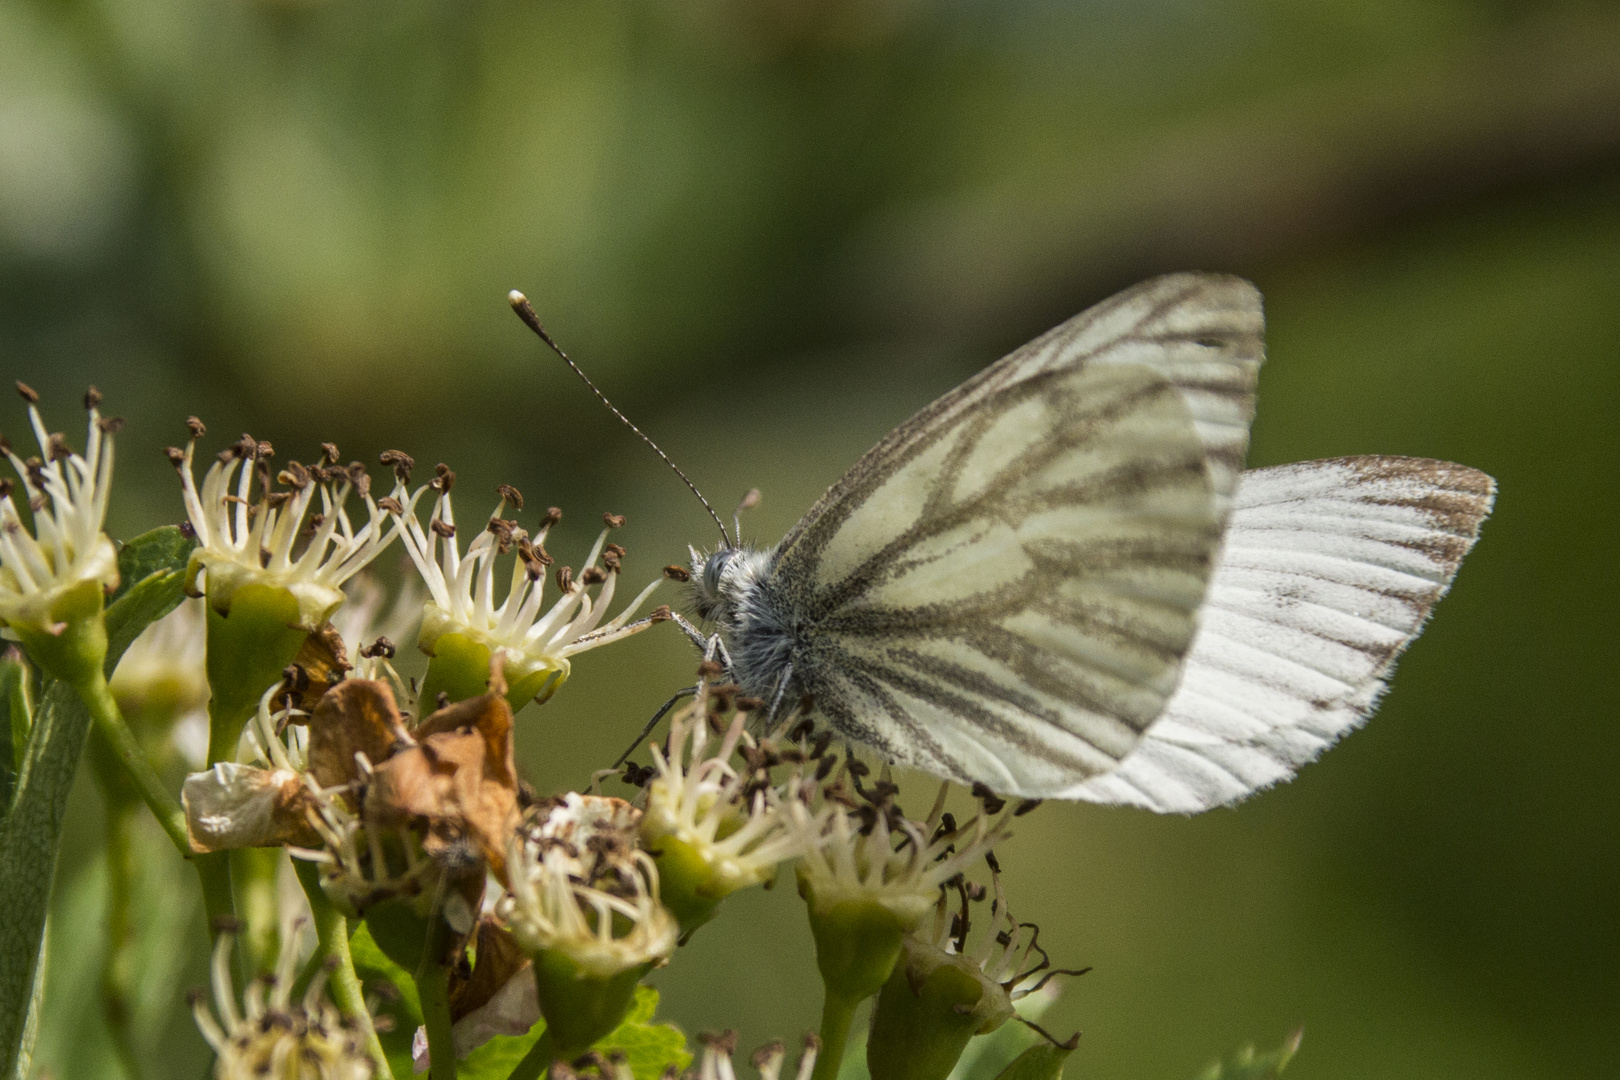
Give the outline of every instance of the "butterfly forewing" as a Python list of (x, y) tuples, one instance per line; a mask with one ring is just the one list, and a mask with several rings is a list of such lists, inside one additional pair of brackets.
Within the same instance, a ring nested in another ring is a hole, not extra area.
[(1245, 473), (1228, 529), (1228, 537), (1179, 689), (1140, 745), (1111, 773), (1076, 786), (1066, 797), (1189, 813), (1228, 803), (1289, 777), (1369, 714), (1399, 653), (1417, 634), (1474, 541), (1493, 500), (1494, 482), (1476, 469), (1426, 459), (1361, 457), (1303, 463)]
[(1239, 279), (1178, 274), (1121, 294), (1013, 354), (914, 417), (861, 459), (778, 548), (770, 587), (803, 621), (795, 674), (836, 728), (901, 762), (1017, 795), (1049, 795), (1115, 766), (1164, 707), (1177, 682), (1219, 542), (1231, 484), (1216, 457), (1243, 453), (1260, 350), (1259, 294)]

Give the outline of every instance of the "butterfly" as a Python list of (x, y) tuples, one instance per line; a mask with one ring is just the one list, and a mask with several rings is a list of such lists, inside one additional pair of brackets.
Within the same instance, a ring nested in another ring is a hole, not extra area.
[(1243, 471), (1264, 344), (1261, 293), (1236, 276), (1185, 273), (1154, 278), (1102, 302), (1022, 347), (920, 411), (869, 450), (772, 549), (733, 545), (691, 554), (694, 609), (717, 632), (733, 679), (772, 710), (808, 695), (818, 718), (844, 739), (867, 746), (892, 763), (1017, 797), (1071, 799), (1189, 813), (1232, 802), (1289, 777), (1371, 714), (1397, 656), (1415, 637), (1475, 540), (1494, 499), (1494, 480), (1466, 466), (1424, 459), (1368, 455)]

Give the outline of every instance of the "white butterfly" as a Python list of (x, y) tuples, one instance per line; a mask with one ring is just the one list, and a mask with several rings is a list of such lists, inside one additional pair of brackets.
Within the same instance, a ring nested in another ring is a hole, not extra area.
[(1188, 813), (1231, 802), (1288, 777), (1370, 713), (1393, 663), (1445, 590), (1492, 504), (1494, 481), (1461, 465), (1398, 457), (1347, 458), (1242, 472), (1264, 339), (1260, 294), (1250, 283), (1227, 275), (1179, 274), (1153, 279), (1099, 304), (1006, 357), (912, 417), (861, 458), (771, 551), (729, 546), (692, 559), (698, 614), (716, 624), (733, 675), (746, 693), (777, 705), (810, 694), (820, 717), (842, 737), (872, 747), (891, 761), (1011, 796), (1068, 798)]

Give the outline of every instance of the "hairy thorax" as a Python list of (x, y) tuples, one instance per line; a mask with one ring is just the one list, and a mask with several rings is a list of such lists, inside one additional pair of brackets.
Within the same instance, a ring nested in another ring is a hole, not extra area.
[(733, 675), (745, 694), (772, 702), (782, 693), (784, 700), (797, 700), (800, 680), (791, 677), (799, 642), (790, 607), (777, 596), (771, 573), (775, 560), (775, 552), (737, 546), (706, 554), (692, 552), (692, 586), (694, 611), (703, 621), (718, 631), (730, 657)]

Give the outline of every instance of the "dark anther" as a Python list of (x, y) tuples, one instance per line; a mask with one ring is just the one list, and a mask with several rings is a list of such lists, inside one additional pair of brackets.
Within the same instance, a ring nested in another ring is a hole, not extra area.
[(178, 469), (184, 467), (186, 459), (185, 452), (178, 448), (174, 447), (168, 447), (163, 451), (171, 464)]
[(454, 537), (455, 533), (455, 527), (435, 517), (430, 523), (430, 527), (434, 533), (442, 538), (447, 539)]
[(972, 787), (972, 795), (980, 801), (986, 814), (997, 814), (1006, 806), (1006, 801), (995, 794), (983, 782), (975, 782)]
[(68, 446), (64, 435), (60, 433), (53, 433), (48, 436), (46, 446), (47, 459), (54, 462), (72, 457), (72, 451)]
[(434, 490), (446, 493), (450, 492), (455, 483), (456, 475), (447, 465), (440, 463), (435, 466), (435, 479), (429, 482), (429, 486)]
[(759, 710), (765, 706), (765, 702), (761, 699), (755, 697), (741, 696), (736, 699), (736, 706), (739, 710), (750, 712)]
[(409, 455), (397, 450), (385, 450), (379, 456), (380, 463), (387, 467), (391, 468), (397, 478), (402, 482), (408, 482), (415, 464), (414, 459)]
[(369, 658), (381, 656), (387, 659), (393, 659), (396, 654), (396, 646), (387, 636), (379, 636), (372, 644), (361, 648), (361, 655)]
[(562, 511), (557, 507), (553, 506), (548, 508), (541, 520), (540, 527), (543, 529), (548, 528), (560, 522), (562, 518)]
[(329, 442), (323, 442), (320, 444), (322, 464), (329, 465), (336, 465), (340, 459), (340, 455), (339, 450), (335, 443)]
[[(974, 902), (980, 902), (987, 896), (987, 888), (981, 883), (974, 882), (965, 884), (964, 887), (968, 899)], [(1004, 940), (1001, 944), (1008, 944)]]
[(627, 550), (623, 547), (615, 543), (609, 543), (604, 546), (605, 552), (616, 554), (621, 559), (627, 555)]
[(821, 758), (815, 771), (814, 778), (817, 783), (824, 781), (836, 766), (838, 759), (837, 754), (831, 754)]
[(953, 814), (946, 811), (942, 816), (938, 827), (930, 842), (936, 842), (942, 838), (954, 834), (957, 830), (957, 824)]
[(604, 513), (603, 520), (607, 527), (616, 529), (624, 526), (626, 522), (626, 518), (622, 515), (617, 515), (610, 513)]
[(699, 678), (713, 678), (721, 676), (724, 672), (723, 666), (716, 661), (712, 660), (704, 660), (699, 665), (697, 669), (697, 674)]
[(616, 574), (622, 571), (622, 555), (617, 552), (607, 550), (602, 553), (602, 561), (607, 570)]
[(521, 511), (524, 506), (524, 500), (522, 495), (514, 486), (506, 484), (497, 485), (497, 493), (502, 500), (512, 505), (516, 509)]
[(290, 461), (287, 467), (279, 473), (277, 478), (280, 483), (296, 490), (302, 490), (307, 487), (310, 481), (310, 471), (296, 461)]
[(15, 384), (16, 389), (23, 399), (30, 404), (37, 404), (39, 397), (38, 393), (25, 383), (19, 380)]
[(244, 433), (231, 449), (236, 458), (244, 460), (251, 460), (256, 456), (259, 444), (250, 434)]
[(1015, 817), (1024, 815), (1032, 811), (1040, 805), (1042, 801), (1041, 799), (1029, 799), (1023, 801), (1017, 806), (1013, 812)]
[(103, 395), (96, 386), (92, 385), (87, 388), (83, 399), (86, 410), (98, 407), (103, 400)]
[(279, 507), (289, 501), (295, 496), (290, 492), (272, 492), (265, 495), (263, 501), (266, 506), (273, 509)]
[(31, 497), (28, 504), (29, 508), (32, 513), (37, 513), (41, 511), (46, 504), (46, 498), (43, 494)]
[(587, 586), (604, 582), (607, 578), (607, 574), (602, 568), (593, 566), (585, 569), (582, 573), (580, 579), (582, 585)]
[(291, 664), (283, 669), (282, 676), (282, 684), (289, 693), (301, 693), (309, 688), (310, 680), (307, 672), (301, 665)]
[(862, 778), (870, 774), (870, 768), (866, 764), (851, 757), (848, 762), (848, 770), (851, 775), (857, 778)]
[(195, 529), (189, 519), (180, 523), (178, 527), (183, 537), (189, 540), (196, 540), (196, 534)]
[(260, 459), (267, 460), (275, 458), (275, 451), (273, 445), (267, 441), (260, 441), (257, 445), (256, 450), (257, 455)]
[(12, 450), (12, 444), (9, 438), (0, 433), (0, 452), (8, 456)]
[(648, 614), (648, 619), (655, 623), (673, 620), (674, 614), (668, 605), (661, 605)]
[(447, 692), (441, 691), (437, 693), (435, 705), (437, 709), (441, 710), (447, 707), (451, 703)]
[[(812, 744), (810, 754), (811, 759), (819, 758), (825, 754), (833, 738), (833, 733), (830, 729), (821, 733)], [(800, 723), (799, 728), (804, 728), (812, 723), (807, 720)], [(803, 734), (808, 735), (810, 730), (806, 730)], [(813, 726), (809, 729), (813, 731)], [(796, 736), (803, 737), (803, 735)]]
[(377, 500), (379, 508), (396, 515), (403, 515), (404, 507), (397, 500), (390, 496), (385, 496)]
[(196, 439), (206, 434), (206, 427), (202, 421), (197, 416), (188, 416), (185, 423), (192, 438)]
[(213, 929), (217, 933), (234, 933), (240, 930), (241, 924), (234, 916), (223, 914), (215, 916), (212, 920)]
[(663, 575), (665, 578), (679, 582), (689, 582), (691, 576), (689, 571), (681, 566), (672, 564), (664, 568)]
[(118, 416), (100, 418), (97, 422), (98, 429), (104, 434), (116, 434), (122, 431), (127, 425), (125, 418)]
[(555, 579), (558, 589), (564, 593), (571, 591), (573, 584), (573, 572), (571, 567), (565, 566), (561, 566), (555, 573)]
[(0, 499), (5, 499), (10, 497), (15, 487), (14, 482), (9, 478), (0, 478)]
[(992, 850), (985, 853), (985, 859), (987, 864), (993, 873), (999, 874), (1002, 871), (998, 860)]

